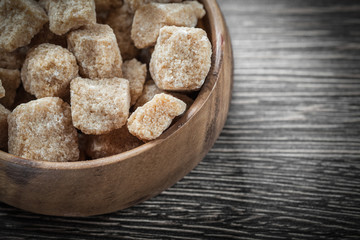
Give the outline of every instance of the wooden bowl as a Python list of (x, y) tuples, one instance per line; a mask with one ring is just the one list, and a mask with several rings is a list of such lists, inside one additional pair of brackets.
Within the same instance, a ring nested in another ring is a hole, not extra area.
[(230, 38), (222, 14), (215, 0), (202, 1), (207, 12), (203, 22), (213, 46), (212, 66), (204, 85), (194, 103), (182, 117), (158, 139), (126, 152), (109, 157), (95, 160), (63, 163), (58, 163), (28, 160), (0, 151), (0, 201), (28, 211), (41, 214), (63, 216), (87, 216), (108, 213), (129, 207), (150, 198), (173, 185), (195, 167), (204, 157), (213, 145), (220, 133), (226, 120), (231, 96), (233, 62)]

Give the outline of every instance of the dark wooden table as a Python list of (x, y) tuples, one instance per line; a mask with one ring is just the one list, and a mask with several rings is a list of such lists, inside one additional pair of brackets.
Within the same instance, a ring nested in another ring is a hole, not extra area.
[(196, 169), (174, 186), (160, 195), (139, 205), (112, 214), (85, 218), (69, 218), (42, 216), (22, 211), (0, 203), (0, 239), (194, 239), (360, 239), (360, 2), (353, 0), (219, 0), (231, 32), (235, 61), (233, 97), (227, 124), (214, 147)]

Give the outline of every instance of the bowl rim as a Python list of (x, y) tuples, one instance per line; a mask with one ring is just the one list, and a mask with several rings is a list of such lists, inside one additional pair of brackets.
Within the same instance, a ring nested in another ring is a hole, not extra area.
[[(220, 32), (224, 33), (225, 31), (224, 21), (219, 21), (219, 19), (214, 19), (216, 15), (223, 17), (216, 0), (197, 0), (203, 4), (206, 10), (206, 14), (203, 19), (207, 24), (207, 33), (212, 45), (211, 67), (202, 87), (193, 103), (185, 113), (157, 139), (150, 141), (130, 150), (112, 156), (89, 160), (85, 160), (70, 162), (53, 162), (28, 159), (17, 156), (0, 150), (0, 162), (4, 161), (10, 164), (21, 165), (25, 167), (44, 169), (63, 170), (70, 170), (95, 168), (101, 166), (110, 165), (114, 163), (124, 161), (151, 149), (165, 141), (177, 132), (181, 130), (182, 126), (187, 125), (191, 119), (197, 115), (213, 92), (219, 79), (218, 74), (221, 67), (223, 55), (223, 50), (222, 46), (223, 40), (223, 34), (217, 34)], [(212, 14), (212, 18), (208, 16)]]

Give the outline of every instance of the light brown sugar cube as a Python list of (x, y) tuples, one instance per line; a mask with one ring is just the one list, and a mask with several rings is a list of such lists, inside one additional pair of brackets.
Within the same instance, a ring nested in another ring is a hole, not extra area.
[(84, 77), (92, 79), (99, 78), (103, 78), (122, 77), (122, 59), (113, 30), (108, 25), (96, 24), (94, 25), (85, 27), (84, 29), (73, 31), (68, 34), (68, 48), (75, 56), (79, 65), (80, 74)]
[(48, 10), (50, 29), (52, 32), (58, 35), (62, 35), (66, 33), (72, 29), (76, 29), (82, 26), (87, 25), (95, 24), (96, 22), (95, 4), (94, 0), (51, 0), (48, 4)]
[(78, 67), (75, 56), (68, 50), (60, 46), (52, 44), (44, 43), (32, 50), (30, 50), (26, 58), (21, 71), (21, 77), (25, 90), (38, 98), (47, 97), (64, 97), (69, 91), (69, 85), (71, 80), (78, 76)]
[(58, 97), (48, 97), (39, 99), (17, 106), (12, 113), (8, 116), (9, 132), (9, 139), (8, 143), (9, 153), (28, 159), (56, 162), (77, 161), (79, 156), (77, 132), (72, 123), (70, 106)]
[(133, 19), (133, 14), (129, 13), (128, 8), (125, 4), (123, 7), (112, 10), (109, 14), (105, 23), (109, 25), (113, 30), (116, 37), (119, 48), (123, 59), (125, 60), (134, 58), (137, 54), (139, 50), (135, 46), (131, 37), (131, 30)]
[(113, 130), (121, 128), (126, 122), (129, 115), (130, 101), (129, 81), (125, 79), (117, 78), (91, 80), (78, 77), (71, 82), (70, 91), (71, 89), (71, 107), (74, 126), (86, 134), (93, 134), (97, 135), (101, 134), (105, 134)]
[(1, 98), (0, 100), (0, 104), (4, 105), (7, 108), (11, 109), (12, 105), (13, 105), (16, 94), (16, 91), (20, 84), (20, 71), (18, 70), (12, 70), (8, 69), (0, 68), (0, 77), (2, 84), (2, 85), (5, 90), (5, 97)]
[(44, 10), (36, 1), (30, 0), (4, 0), (0, 2), (0, 49), (5, 50), (11, 52), (18, 48), (29, 44), (32, 38), (36, 33), (40, 31), (42, 27), (48, 20), (48, 18)]
[(86, 152), (88, 156), (94, 159), (115, 155), (132, 149), (140, 146), (143, 142), (134, 136), (130, 134), (126, 126), (124, 126), (121, 128), (110, 132), (110, 133), (103, 135), (88, 135), (87, 138)]
[(147, 71), (146, 64), (143, 64), (135, 59), (131, 59), (133, 60), (126, 61), (124, 62), (123, 67), (123, 74), (124, 78), (129, 80), (130, 90), (131, 101), (130, 105), (133, 106), (142, 93), (147, 73)]
[(128, 9), (132, 12), (135, 12), (139, 7), (145, 4), (153, 2), (164, 3), (176, 3), (184, 1), (182, 0), (124, 0), (125, 4), (130, 8)]
[(141, 106), (150, 101), (156, 94), (165, 93), (167, 92), (158, 88), (153, 80), (149, 80), (145, 83), (142, 94), (139, 97), (134, 106), (134, 109), (136, 109)]
[(153, 79), (158, 87), (165, 90), (198, 90), (203, 84), (211, 66), (211, 57), (212, 53), (211, 44), (204, 30), (197, 28), (178, 27), (172, 26), (167, 26), (162, 28), (150, 62), (150, 72)]
[(181, 100), (186, 103), (187, 107), (187, 109), (193, 104), (194, 100), (188, 96), (184, 94), (175, 92), (169, 92), (159, 89), (156, 85), (153, 80), (149, 80), (145, 83), (143, 91), (141, 95), (138, 99), (134, 107), (135, 110), (151, 100), (156, 94), (162, 93), (166, 93), (171, 95)]
[(0, 98), (6, 97), (5, 96), (5, 89), (3, 88), (1, 78), (0, 81)]
[(96, 11), (105, 11), (109, 10), (113, 8), (118, 8), (122, 6), (123, 2), (122, 0), (95, 0)]
[(11, 112), (3, 106), (0, 103), (0, 150), (7, 150), (8, 134), (8, 127), (7, 118), (8, 116)]
[(202, 18), (205, 14), (205, 10), (203, 9), (203, 5), (195, 1), (186, 1), (182, 3), (173, 3), (169, 4), (157, 3), (151, 3), (144, 5), (137, 9), (134, 18), (131, 32), (131, 36), (137, 48), (144, 48), (155, 45), (156, 42), (159, 35), (159, 30), (164, 26), (172, 25), (177, 26), (191, 27), (195, 27), (197, 23), (198, 19)]
[(24, 59), (24, 54), (22, 54), (22, 51), (18, 51), (21, 49), (16, 50), (12, 52), (8, 52), (0, 49), (0, 68), (13, 69), (20, 69)]
[(177, 116), (183, 114), (186, 108), (186, 104), (182, 101), (168, 94), (161, 93), (154, 96), (152, 100), (148, 102), (141, 107), (137, 108), (131, 115), (128, 120), (127, 125), (130, 133), (140, 139), (146, 141), (155, 139), (161, 135), (170, 125), (173, 119)]

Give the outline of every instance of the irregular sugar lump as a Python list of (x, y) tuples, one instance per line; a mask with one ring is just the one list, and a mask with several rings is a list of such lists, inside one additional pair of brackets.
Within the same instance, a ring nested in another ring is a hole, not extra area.
[(131, 101), (130, 105), (133, 106), (142, 93), (147, 73), (147, 71), (146, 64), (143, 64), (135, 59), (131, 59), (133, 60), (126, 61), (124, 62), (123, 67), (123, 74), (124, 78), (129, 80)]
[(205, 10), (203, 9), (203, 5), (195, 1), (186, 1), (182, 3), (171, 3), (167, 4), (159, 3), (151, 3), (144, 5), (137, 9), (134, 18), (131, 32), (131, 36), (137, 48), (144, 48), (155, 45), (157, 39), (159, 35), (159, 30), (164, 26), (168, 26), (175, 25), (173, 26), (195, 27), (197, 23), (198, 19), (202, 18), (205, 14)]
[(95, 3), (94, 0), (51, 0), (43, 5), (48, 8), (49, 22), (50, 26), (49, 27), (52, 32), (58, 35), (62, 35), (68, 32), (69, 30), (78, 28), (85, 25), (91, 25), (96, 23)]
[(47, 97), (63, 97), (68, 94), (69, 90), (70, 81), (78, 76), (78, 67), (75, 56), (68, 50), (60, 46), (52, 44), (45, 43), (40, 45), (28, 53), (21, 71), (21, 77), (25, 90), (38, 98)]
[(117, 44), (115, 35), (112, 29), (108, 25), (96, 24), (91, 26), (87, 26), (82, 29), (73, 31), (68, 34), (68, 48), (75, 56), (79, 65), (80, 76), (92, 79), (99, 78), (105, 78), (122, 77), (122, 58)]
[(9, 69), (0, 68), (0, 78), (2, 82), (2, 85), (5, 90), (5, 97), (1, 98), (0, 100), (0, 104), (1, 104), (6, 107), (6, 108), (11, 109), (15, 99), (16, 93), (21, 81), (20, 78), (20, 71), (16, 69), (15, 70)]
[(133, 19), (133, 14), (129, 13), (127, 5), (123, 5), (125, 6), (111, 10), (105, 22), (107, 24), (112, 28), (116, 37), (117, 41), (123, 60), (127, 60), (130, 59), (135, 58), (139, 51), (135, 46), (131, 37), (131, 31)]
[(41, 30), (43, 25), (48, 21), (48, 17), (43, 9), (36, 1), (32, 0), (2, 0), (0, 3), (0, 49), (5, 50), (11, 52), (22, 46), (29, 44), (32, 38), (36, 34)]
[(155, 139), (161, 135), (170, 125), (173, 119), (177, 116), (183, 114), (186, 108), (186, 104), (182, 101), (168, 94), (161, 93), (154, 96), (152, 100), (148, 102), (141, 107), (137, 108), (131, 115), (128, 120), (127, 125), (130, 133), (143, 141), (147, 141)]
[(129, 7), (130, 12), (134, 12), (133, 13), (141, 6), (145, 4), (153, 2), (164, 3), (176, 3), (184, 1), (182, 0), (124, 0), (125, 4)]
[(156, 85), (153, 80), (147, 80), (145, 84), (143, 90), (142, 94), (141, 94), (136, 103), (134, 106), (134, 109), (138, 109), (137, 108), (142, 106), (146, 103), (150, 101), (156, 94), (162, 93), (166, 93), (166, 91), (159, 89)]
[(20, 52), (21, 48), (12, 52), (8, 52), (0, 49), (0, 68), (11, 69), (20, 69), (23, 62), (23, 55), (21, 51)]
[(211, 59), (212, 51), (210, 42), (205, 31), (199, 28), (191, 28), (183, 27), (167, 26), (162, 28), (150, 61), (150, 72), (154, 81), (159, 88), (164, 90), (189, 91), (198, 90), (203, 84), (211, 66)]
[(86, 150), (87, 155), (94, 159), (111, 156), (117, 154), (130, 150), (141, 145), (143, 142), (134, 136), (130, 134), (128, 130), (126, 125), (119, 129), (114, 130), (107, 134), (101, 135), (86, 135), (87, 139)]
[(86, 134), (92, 134), (97, 135), (109, 133), (110, 131), (121, 128), (126, 122), (129, 115), (130, 101), (129, 81), (125, 79), (119, 78), (99, 79), (95, 80), (80, 78), (81, 77), (73, 79), (70, 86), (71, 96), (71, 107), (73, 122), (74, 126)]
[(145, 83), (144, 88), (142, 93), (136, 102), (134, 106), (135, 111), (137, 108), (142, 106), (146, 103), (150, 101), (156, 94), (162, 93), (166, 93), (171, 95), (181, 100), (186, 103), (188, 109), (191, 106), (194, 101), (193, 99), (184, 94), (176, 92), (170, 92), (163, 90), (159, 89), (156, 85), (153, 80), (149, 80)]
[(72, 123), (70, 106), (61, 99), (56, 97), (47, 97), (27, 102), (29, 103), (18, 105), (8, 117), (9, 131), (9, 139), (8, 143), (9, 153), (28, 159), (35, 160), (56, 162), (77, 161), (79, 157), (78, 141), (77, 132)]

